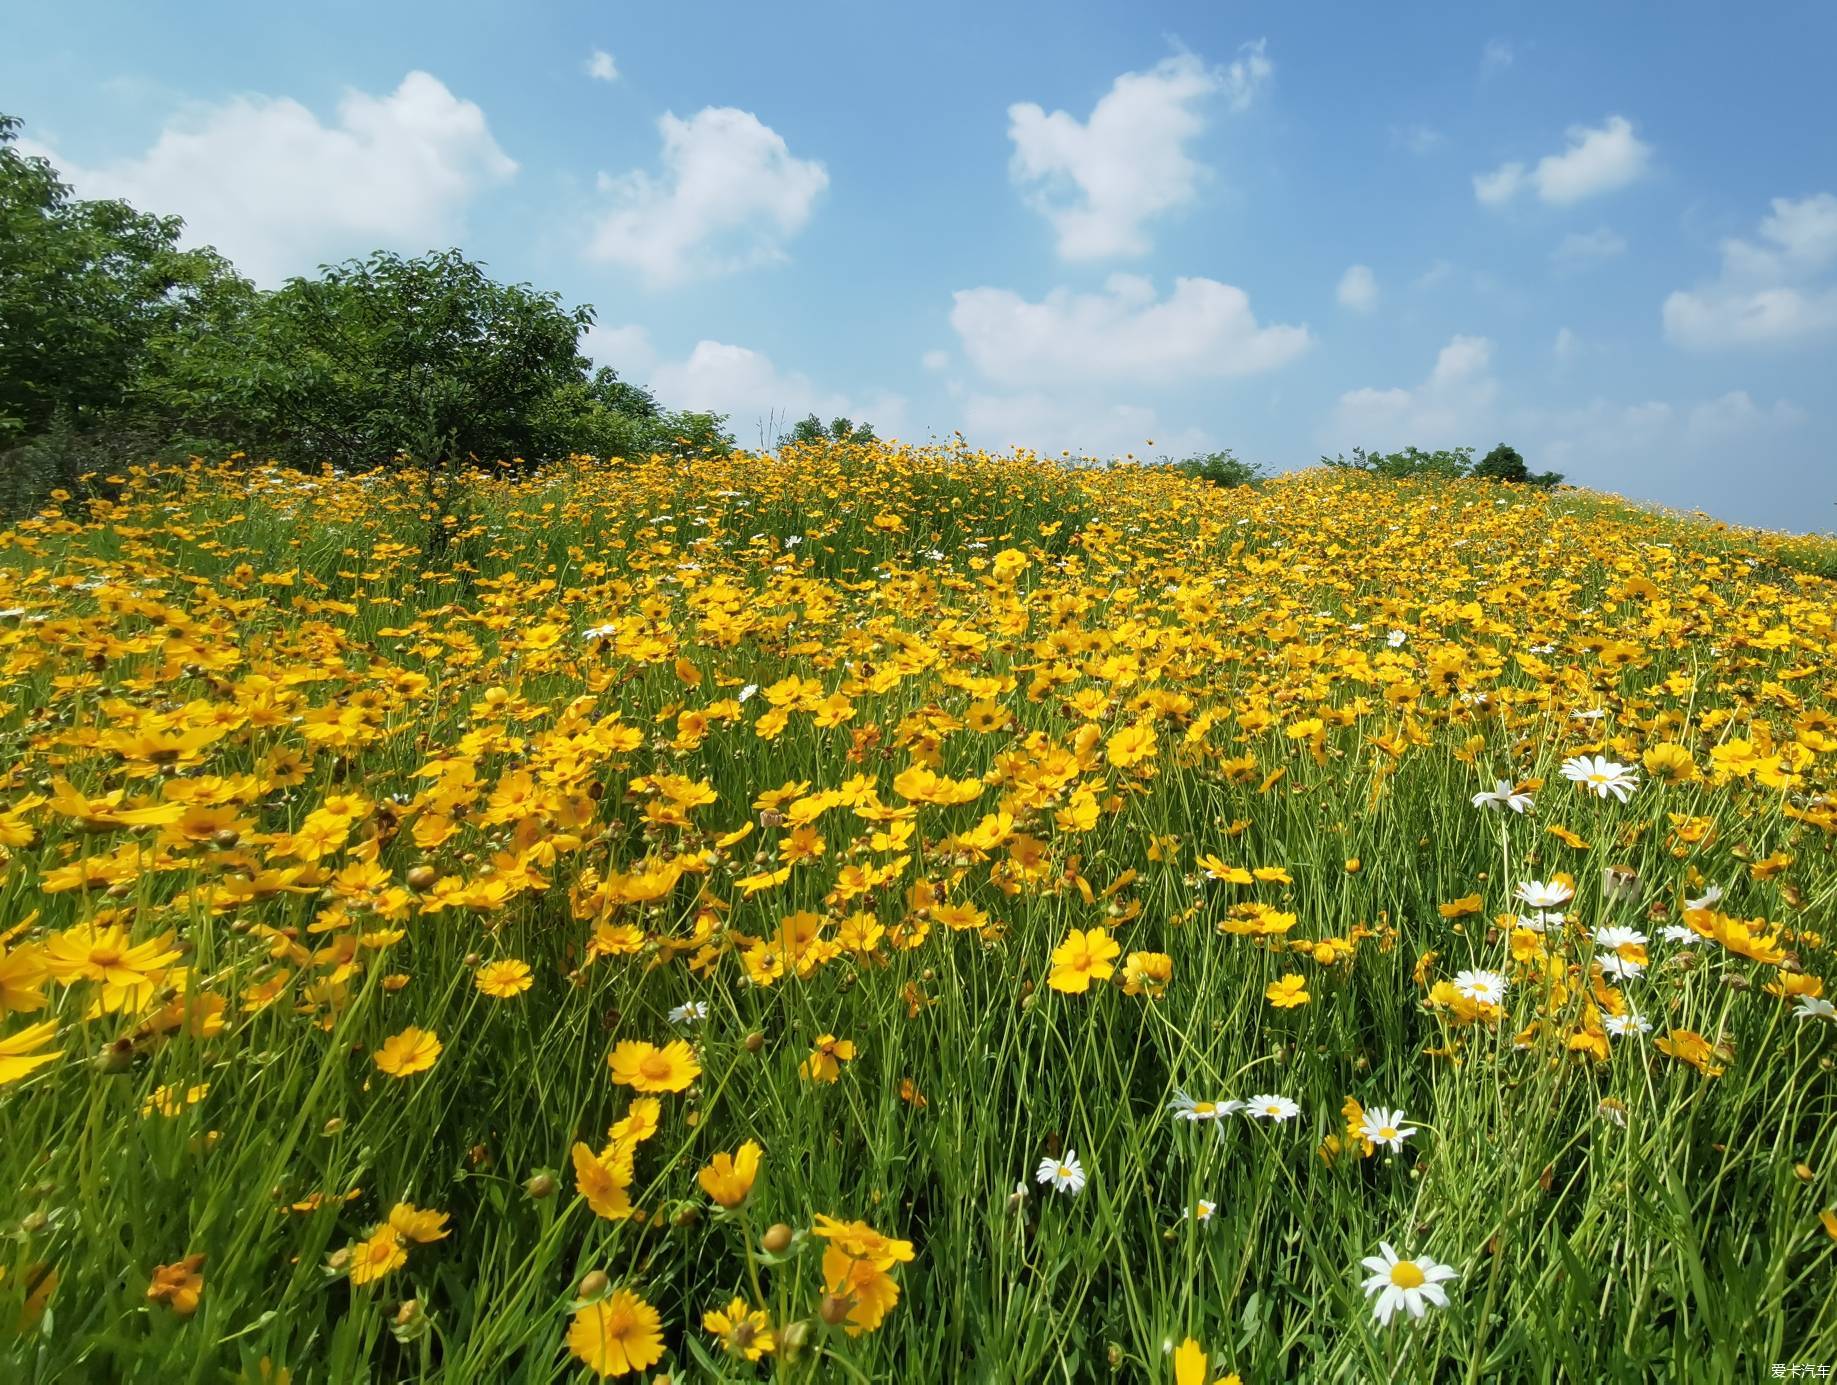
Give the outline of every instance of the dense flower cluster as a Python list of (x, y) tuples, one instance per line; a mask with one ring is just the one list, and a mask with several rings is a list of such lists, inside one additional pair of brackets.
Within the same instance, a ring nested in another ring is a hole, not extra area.
[[(1430, 1160), (1465, 1082), (1651, 1101), (1649, 1073), (1747, 1084), (1826, 1079), (1794, 1045), (1829, 1043), (1827, 921), (1837, 885), (1837, 583), (1796, 568), (1766, 542), (1585, 500), (1464, 483), (1419, 490), (1318, 473), (1226, 492), (1157, 469), (1066, 470), (1030, 459), (876, 447), (694, 463), (633, 462), (472, 483), (466, 508), (436, 508), (407, 481), (238, 467), (138, 472), (0, 533), (0, 856), (10, 908), (0, 932), (0, 1056), (18, 1217), (40, 1216), (1, 1289), (35, 1310), (117, 1280), (227, 1341), (254, 1319), (218, 1285), (251, 1283), (291, 1304), (308, 1266), (362, 1294), (414, 1277), (393, 1334), (417, 1342), (492, 1254), (540, 1267), (616, 1260), (627, 1280), (580, 1290), (557, 1328), (569, 1286), (505, 1271), (501, 1290), (534, 1325), (502, 1352), (561, 1352), (606, 1376), (647, 1369), (699, 1328), (738, 1366), (881, 1331), (955, 1202), (1014, 1195), (1030, 1237), (1096, 1203), (1206, 1223), (1228, 1145), (1284, 1160), (1282, 1129), (1304, 1128), (1307, 1178), (1345, 1178), (1362, 1160)], [(1084, 1096), (992, 1153), (901, 1152), (942, 1104), (1024, 1097), (1011, 1074), (1038, 1023), (1054, 1027), (1039, 1063)], [(52, 1206), (79, 1146), (126, 1197), (172, 1199), (120, 1266)], [(1361, 1247), (1380, 1323), (1447, 1304), (1455, 1267), (1395, 1256), (1408, 1227), (1372, 1225)], [(1177, 1137), (1151, 1175), (1130, 1175), (1104, 1107), (1153, 1114), (1171, 1103)], [(273, 1357), (324, 1350), (283, 1313), (260, 1340)], [(808, 1229), (761, 1251), (752, 1218), (760, 1202)], [(226, 1201), (183, 1209), (194, 1165)], [(1180, 1379), (1209, 1369), (1183, 1318)], [(501, 1195), (506, 1178), (549, 1211), (524, 1215)], [(1138, 1061), (1093, 1055), (1099, 1025)], [(1064, 1198), (1027, 1198), (1026, 1172)]]

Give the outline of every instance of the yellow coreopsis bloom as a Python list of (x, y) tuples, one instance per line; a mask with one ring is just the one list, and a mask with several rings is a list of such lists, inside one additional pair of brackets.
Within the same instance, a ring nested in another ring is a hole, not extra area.
[(573, 1316), (566, 1339), (571, 1354), (602, 1378), (620, 1376), (653, 1366), (663, 1355), (660, 1314), (640, 1297), (626, 1289), (615, 1290), (608, 1298), (583, 1306)]
[(683, 1091), (699, 1077), (701, 1069), (690, 1046), (679, 1039), (661, 1047), (642, 1041), (626, 1040), (617, 1044), (608, 1059), (613, 1081), (646, 1093)]
[(1266, 999), (1272, 1007), (1282, 1009), (1293, 1008), (1308, 1004), (1312, 998), (1306, 989), (1306, 980), (1298, 974), (1288, 973), (1267, 987), (1265, 993)]
[(206, 1256), (196, 1252), (173, 1264), (156, 1266), (145, 1295), (148, 1301), (167, 1305), (178, 1317), (189, 1318), (197, 1311), (204, 1287), (204, 1280), (201, 1272)]
[(1121, 952), (1121, 947), (1103, 928), (1093, 928), (1086, 931), (1072, 930), (1052, 955), (1053, 968), (1047, 981), (1052, 989), (1071, 994), (1085, 993), (1094, 981), (1106, 980), (1115, 973), (1112, 962)]
[(61, 1050), (34, 1052), (55, 1037), (57, 1028), (56, 1021), (46, 1021), (25, 1028), (0, 1040), (0, 1084), (11, 1083), (62, 1056)]
[(735, 1297), (724, 1309), (707, 1311), (703, 1318), (703, 1328), (720, 1339), (723, 1349), (729, 1354), (751, 1362), (774, 1350), (777, 1343), (765, 1310), (752, 1310), (744, 1299)]
[(756, 1179), (762, 1149), (756, 1142), (747, 1139), (732, 1156), (723, 1151), (716, 1154), (708, 1165), (698, 1172), (699, 1184), (712, 1200), (727, 1208), (737, 1207), (748, 1196)]
[(443, 1045), (434, 1033), (411, 1026), (388, 1038), (374, 1056), (375, 1065), (386, 1074), (398, 1078), (403, 1078), (431, 1069), (440, 1056)]
[(838, 1082), (841, 1064), (853, 1060), (858, 1048), (852, 1040), (838, 1039), (834, 1034), (822, 1034), (815, 1041), (812, 1052), (800, 1067), (800, 1073), (813, 1080), (830, 1084)]

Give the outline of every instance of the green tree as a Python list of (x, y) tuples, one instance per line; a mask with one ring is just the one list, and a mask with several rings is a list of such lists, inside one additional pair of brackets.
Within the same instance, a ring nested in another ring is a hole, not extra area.
[(175, 388), (185, 372), (176, 365), (193, 343), (237, 327), (255, 300), (255, 292), (215, 251), (180, 249), (181, 219), (141, 214), (123, 202), (77, 200), (47, 161), (18, 152), (18, 119), (0, 115), (0, 443), (27, 439), (54, 429), (74, 433), (121, 421), (125, 413), (157, 431), (200, 401)]
[[(302, 461), (334, 460), (356, 465), (378, 465), (437, 440), (438, 456), (489, 460), (541, 456), (539, 429), (554, 393), (581, 384), (589, 363), (578, 353), (578, 334), (593, 322), (591, 307), (564, 308), (557, 294), (491, 281), (481, 265), (452, 250), (411, 258), (384, 251), (324, 268), (319, 278), (296, 278), (261, 299), (243, 340), (221, 344), (210, 372), (241, 401), (245, 418), (282, 453)], [(590, 381), (582, 397), (583, 407), (596, 401)]]
[(1195, 455), (1174, 464), (1176, 469), (1195, 478), (1226, 488), (1253, 485), (1265, 479), (1265, 473), (1259, 465), (1239, 459), (1227, 448), (1209, 453)]
[(814, 412), (797, 423), (782, 440), (785, 444), (800, 445), (813, 445), (831, 443), (867, 443), (877, 440), (873, 426), (865, 422), (858, 425), (846, 417), (837, 417), (826, 426)]

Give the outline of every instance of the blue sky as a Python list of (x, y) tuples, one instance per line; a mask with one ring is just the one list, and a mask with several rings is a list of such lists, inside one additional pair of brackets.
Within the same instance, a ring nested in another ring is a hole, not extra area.
[(1824, 531), (1837, 520), (1837, 131), (1826, 93), (1837, 13), (1828, 3), (1639, 6), (953, 5), (626, 3), (254, 6), (192, 0), (181, 8), (108, 3), (16, 7), (0, 66), (1, 101), (80, 191), (178, 215), (265, 284), (380, 245), (413, 252), (450, 244), (599, 312), (590, 352), (676, 404), (725, 410), (742, 442), (757, 442), (767, 413), (847, 412), (911, 440), (962, 430), (977, 445), (1149, 456), (1222, 447), (1282, 469), (1354, 446), (1511, 444), (1579, 483), (1750, 523)]

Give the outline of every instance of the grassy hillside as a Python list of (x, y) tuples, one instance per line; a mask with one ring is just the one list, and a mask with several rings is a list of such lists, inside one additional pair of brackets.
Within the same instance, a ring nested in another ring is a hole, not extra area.
[(1837, 1029), (1825, 993), (1837, 882), (1837, 599), (1830, 550), (1658, 516), (1574, 492), (1310, 473), (1228, 490), (1162, 470), (1066, 471), (1036, 460), (872, 444), (703, 461), (571, 466), (513, 479), (193, 467), (115, 477), (0, 534), (0, 937), (0, 1376), (18, 1381), (574, 1380), (593, 1373), (741, 1380), (1755, 1380), (1778, 1363), (1837, 1361)]

